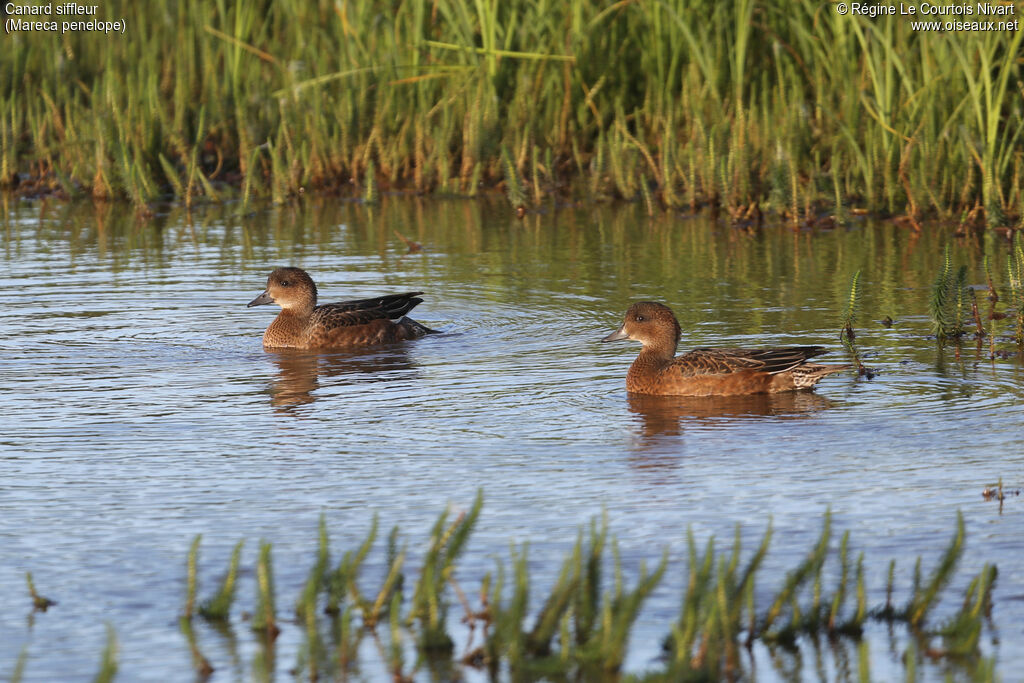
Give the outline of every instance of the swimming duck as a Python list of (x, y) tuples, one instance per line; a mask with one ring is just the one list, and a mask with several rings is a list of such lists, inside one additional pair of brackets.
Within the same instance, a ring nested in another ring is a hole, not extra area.
[(269, 274), (266, 290), (246, 305), (250, 307), (273, 303), (279, 304), (282, 310), (263, 334), (263, 345), (268, 348), (293, 348), (302, 349), (360, 347), (418, 338), (433, 331), (405, 315), (423, 300), (417, 297), (423, 292), (412, 292), (344, 302), (317, 305), (317, 289), (313, 280), (304, 270), (294, 267), (281, 267)]
[(642, 342), (643, 347), (628, 371), (626, 385), (628, 391), (641, 394), (695, 396), (754, 394), (809, 389), (825, 376), (849, 368), (849, 365), (824, 365), (808, 363), (808, 359), (826, 352), (823, 346), (806, 346), (766, 349), (697, 349), (675, 357), (681, 333), (676, 317), (669, 307), (655, 302), (640, 302), (629, 307), (621, 328), (601, 340), (605, 342), (628, 339)]

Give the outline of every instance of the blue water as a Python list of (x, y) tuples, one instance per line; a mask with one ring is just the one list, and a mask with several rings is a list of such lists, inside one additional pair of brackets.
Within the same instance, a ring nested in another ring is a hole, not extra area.
[[(757, 593), (765, 603), (819, 537), (826, 509), (832, 512), (834, 548), (847, 530), (854, 553), (864, 552), (870, 606), (883, 604), (889, 559), (895, 559), (897, 599), (906, 600), (917, 556), (930, 572), (964, 514), (968, 548), (931, 624), (956, 610), (967, 585), (987, 562), (999, 565), (992, 621), (980, 644), (1007, 681), (1024, 666), (1024, 498), (984, 501), (981, 491), (1001, 478), (1009, 489), (1021, 488), (1024, 457), (1024, 368), (1003, 322), (996, 343), (1009, 357), (989, 359), (988, 344), (939, 347), (929, 335), (927, 299), (946, 242), (941, 229), (917, 239), (891, 225), (866, 223), (815, 235), (771, 227), (754, 236), (698, 219), (648, 218), (633, 209), (556, 209), (518, 221), (500, 204), (389, 199), (377, 209), (329, 201), (238, 216), (230, 205), (187, 215), (174, 209), (142, 222), (121, 206), (16, 202), (3, 215), (0, 334), (0, 550), (0, 675), (9, 676), (24, 652), (23, 681), (92, 680), (112, 626), (122, 680), (191, 679), (190, 648), (179, 630), (189, 545), (201, 533), (200, 597), (213, 594), (236, 542), (246, 540), (231, 639), (197, 622), (198, 646), (215, 667), (212, 681), (249, 679), (260, 645), (241, 615), (256, 605), (253, 569), (260, 540), (271, 541), (282, 631), (271, 673), (289, 680), (303, 642), (303, 627), (289, 620), (316, 549), (318, 519), (325, 515), (334, 559), (359, 545), (376, 513), (383, 535), (396, 524), (409, 545), (411, 582), (439, 512), (466, 510), (482, 489), (483, 515), (457, 570), (461, 586), (475, 597), (484, 574), (509, 561), (509, 544), (528, 541), (536, 608), (583, 527), (606, 513), (629, 582), (668, 547), (670, 567), (634, 629), (626, 671), (659, 668), (660, 643), (677, 614), (686, 579), (686, 530), (728, 551), (738, 524), (749, 554), (770, 523), (775, 533)], [(683, 347), (827, 344), (832, 362), (849, 362), (837, 334), (853, 271), (862, 270), (858, 343), (875, 378), (845, 373), (826, 378), (815, 393), (768, 399), (701, 402), (629, 397), (624, 375), (637, 350), (633, 343), (601, 344), (632, 300), (657, 299), (675, 308), (683, 328)], [(323, 302), (420, 288), (427, 293), (413, 317), (443, 332), (414, 342), (353, 354), (271, 353), (259, 344), (272, 307), (245, 309), (274, 266), (301, 265), (317, 279)], [(826, 652), (820, 665), (805, 641), (800, 661), (760, 646), (752, 654), (758, 680), (839, 678), (837, 659)], [(906, 635), (869, 627), (870, 674), (878, 680), (902, 678)], [(953, 242), (955, 259), (967, 265), (984, 309), (982, 252), (1004, 267), (1006, 244), (988, 239)], [(385, 675), (378, 651), (366, 640), (360, 676), (370, 681)], [(380, 583), (385, 562), (382, 538), (364, 568), (368, 587)], [(40, 593), (59, 604), (33, 615), (24, 576), (29, 570)], [(941, 680), (946, 666), (921, 659), (922, 680)], [(460, 653), (467, 639), (456, 602), (450, 618)], [(424, 247), (411, 253), (395, 230)]]

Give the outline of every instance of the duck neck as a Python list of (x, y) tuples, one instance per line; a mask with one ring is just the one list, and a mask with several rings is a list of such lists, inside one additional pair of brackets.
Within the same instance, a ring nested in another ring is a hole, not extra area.
[(283, 309), (266, 330), (263, 339), (264, 345), (275, 346), (294, 346), (294, 340), (301, 339), (305, 332), (309, 316), (308, 312), (303, 315), (297, 313), (295, 309)]
[(672, 343), (644, 343), (637, 360), (643, 359), (646, 364), (664, 364), (672, 361), (676, 353), (676, 344)]
[(290, 305), (286, 308), (282, 308), (279, 317), (287, 316), (297, 320), (304, 321), (308, 320), (315, 308), (315, 301), (311, 303)]
[(648, 376), (659, 371), (665, 367), (670, 365), (675, 355), (675, 346), (644, 345), (644, 346), (630, 368), (629, 375), (633, 375)]

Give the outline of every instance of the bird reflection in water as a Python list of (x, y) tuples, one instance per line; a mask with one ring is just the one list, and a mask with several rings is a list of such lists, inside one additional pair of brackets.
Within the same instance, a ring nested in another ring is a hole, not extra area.
[(376, 381), (387, 381), (394, 376), (391, 371), (412, 369), (416, 366), (409, 357), (407, 348), (402, 344), (386, 347), (377, 347), (340, 353), (299, 350), (280, 350), (268, 354), (278, 368), (278, 376), (271, 381), (269, 389), (272, 405), (278, 412), (289, 413), (316, 400), (316, 390), (322, 386), (322, 381), (327, 378), (341, 378), (335, 384), (361, 383)]
[(690, 397), (678, 396), (663, 396), (628, 393), (628, 409), (641, 418), (641, 437), (646, 438), (665, 436), (681, 435), (688, 423), (708, 425), (725, 418), (740, 419), (754, 417), (774, 416), (780, 419), (797, 419), (832, 406), (832, 402), (825, 397), (810, 391), (791, 391), (787, 392), (723, 396)]

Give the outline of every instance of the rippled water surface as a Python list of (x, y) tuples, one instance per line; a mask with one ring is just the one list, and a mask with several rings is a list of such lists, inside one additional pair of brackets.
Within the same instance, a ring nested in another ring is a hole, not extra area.
[[(389, 200), (375, 208), (328, 200), (244, 215), (231, 205), (187, 214), (175, 208), (142, 222), (122, 206), (7, 201), (2, 228), (0, 383), (0, 597), (0, 676), (9, 676), (24, 652), (24, 680), (90, 680), (97, 670), (109, 623), (118, 635), (121, 674), (128, 680), (189, 680), (192, 656), (179, 628), (189, 544), (201, 532), (200, 595), (213, 593), (236, 541), (247, 540), (233, 634), (198, 626), (199, 641), (219, 681), (248, 679), (257, 645), (239, 614), (255, 606), (253, 568), (259, 539), (273, 543), (279, 610), (288, 615), (315, 556), (318, 518), (324, 514), (334, 553), (357, 547), (377, 513), (383, 530), (399, 525), (416, 564), (441, 509), (465, 510), (482, 487), (485, 508), (458, 574), (469, 591), (508, 554), (510, 541), (527, 542), (537, 585), (552, 581), (581, 528), (605, 510), (629, 577), (668, 546), (671, 568), (632, 632), (628, 671), (653, 668), (685, 587), (686, 529), (729, 547), (737, 523), (750, 550), (772, 520), (773, 546), (757, 588), (768, 598), (819, 537), (825, 511), (831, 508), (836, 540), (849, 529), (852, 550), (865, 553), (870, 605), (882, 604), (889, 559), (897, 559), (897, 591), (906, 596), (917, 556), (930, 571), (953, 533), (958, 509), (967, 523), (967, 550), (934, 622), (957, 607), (969, 580), (988, 562), (999, 565), (992, 622), (981, 643), (1001, 672), (1024, 671), (1024, 497), (985, 502), (980, 491), (1000, 478), (1014, 488), (1024, 480), (1024, 372), (1018, 355), (988, 360), (988, 346), (939, 347), (929, 335), (928, 296), (948, 239), (954, 263), (969, 265), (969, 282), (982, 288), (981, 257), (989, 253), (998, 284), (1004, 281), (1007, 245), (999, 236), (955, 240), (939, 230), (919, 236), (889, 224), (860, 223), (833, 231), (741, 230), (699, 218), (648, 218), (634, 207), (554, 209), (518, 220), (499, 202)], [(648, 398), (626, 395), (623, 378), (637, 346), (597, 342), (617, 327), (630, 301), (655, 299), (674, 307), (683, 328), (683, 347), (826, 344), (834, 363), (848, 360), (837, 335), (853, 272), (862, 271), (858, 344), (876, 375), (871, 381), (847, 372), (826, 378), (815, 393), (725, 401)], [(426, 292), (413, 317), (443, 333), (413, 342), (359, 353), (275, 353), (262, 350), (260, 336), (273, 317), (272, 307), (245, 308), (277, 265), (301, 265), (318, 281), (322, 302), (413, 289)], [(842, 665), (818, 663), (806, 647), (803, 658), (755, 649), (758, 680), (841, 678)], [(904, 642), (874, 625), (867, 637), (872, 675), (901, 678)], [(302, 639), (301, 626), (285, 622), (273, 666), (279, 679), (290, 680)], [(24, 572), (58, 606), (31, 616)], [(919, 669), (938, 679), (946, 669), (923, 660)], [(996, 348), (1015, 351), (1004, 323)], [(365, 570), (376, 582), (383, 554)], [(423, 246), (411, 252), (398, 233)]]

